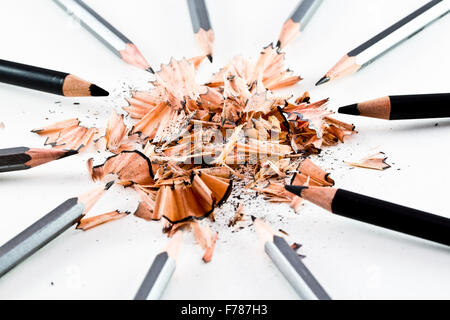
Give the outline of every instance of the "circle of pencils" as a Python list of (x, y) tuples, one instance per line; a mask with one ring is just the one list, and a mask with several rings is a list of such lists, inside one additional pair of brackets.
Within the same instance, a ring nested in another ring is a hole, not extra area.
[(92, 84), (71, 74), (61, 72), (42, 68), (18, 63), (4, 60), (0, 60), (0, 82), (58, 95), (67, 96), (65, 97), (109, 96), (108, 92), (94, 84)]

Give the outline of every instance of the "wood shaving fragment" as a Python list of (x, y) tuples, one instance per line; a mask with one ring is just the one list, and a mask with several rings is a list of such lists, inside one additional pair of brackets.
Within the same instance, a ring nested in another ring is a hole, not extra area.
[(114, 211), (112, 212), (111, 212), (92, 217), (87, 218), (83, 218), (78, 224), (76, 228), (76, 229), (80, 229), (84, 231), (86, 231), (107, 223), (112, 221), (117, 220), (129, 215), (129, 212), (124, 212)]
[(344, 162), (350, 166), (369, 169), (378, 170), (382, 171), (392, 167), (386, 162), (388, 157), (387, 157), (385, 153), (381, 152), (377, 153), (369, 156), (360, 160), (361, 161), (355, 162)]

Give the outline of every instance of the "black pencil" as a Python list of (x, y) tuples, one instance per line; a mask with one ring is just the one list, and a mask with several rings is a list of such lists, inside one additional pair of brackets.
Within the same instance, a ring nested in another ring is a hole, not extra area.
[(211, 26), (209, 15), (206, 5), (204, 0), (187, 0), (192, 23), (194, 33), (200, 47), (204, 53), (212, 63), (213, 60), (213, 53), (214, 33)]
[(1, 277), (27, 258), (72, 226), (78, 223), (84, 216), (94, 205), (98, 201), (102, 194), (112, 186), (113, 182), (108, 183), (108, 184), (76, 198), (72, 198), (67, 200), (49, 213), (26, 229), (2, 246), (0, 248), (0, 277)]
[(425, 119), (428, 118), (441, 118), (450, 117), (450, 93), (444, 93), (440, 94), (401, 95), (393, 96), (387, 96), (368, 101), (350, 105), (339, 108), (338, 112), (343, 114), (361, 116), (389, 120)]
[(42, 68), (13, 62), (0, 59), (0, 82), (58, 95), (69, 97), (96, 96), (107, 96), (110, 94), (103, 89), (71, 74), (61, 72)]
[(293, 186), (287, 185), (286, 189), (294, 194), (303, 198), (333, 213), (352, 219), (425, 239), (446, 245), (450, 245), (450, 219), (414, 209), (355, 193), (341, 189), (317, 187), (307, 187)]
[(448, 13), (450, 9), (449, 1), (445, 0), (432, 0), (383, 31), (349, 52), (315, 84), (320, 85), (339, 78), (353, 74), (367, 66), (387, 52), (424, 29), (428, 26)]
[(66, 151), (68, 150), (43, 149), (39, 149), (23, 147), (14, 148), (0, 149), (0, 172), (9, 172), (14, 171), (25, 170), (36, 167), (49, 162), (67, 157), (79, 153), (74, 150)]
[(284, 24), (277, 43), (277, 47), (284, 48), (297, 37), (307, 24), (317, 9), (322, 4), (323, 0), (301, 0), (299, 4), (289, 18)]

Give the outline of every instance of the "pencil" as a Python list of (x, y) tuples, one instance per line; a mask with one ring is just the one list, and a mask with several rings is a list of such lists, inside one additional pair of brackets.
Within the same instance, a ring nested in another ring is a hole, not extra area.
[(338, 215), (377, 226), (411, 235), (446, 245), (450, 245), (450, 219), (392, 203), (355, 193), (341, 189), (317, 187), (307, 187), (291, 186), (287, 185), (285, 189), (323, 208), (328, 211)]
[(66, 150), (44, 149), (36, 149), (24, 147), (18, 147), (14, 148), (0, 149), (0, 172), (9, 172), (14, 171), (25, 170), (36, 167), (49, 162), (67, 157), (79, 153), (73, 150), (68, 151)]
[(309, 270), (304, 264), (298, 255), (287, 243), (284, 238), (274, 233), (272, 229), (260, 219), (252, 218), (254, 225), (260, 239), (263, 241), (266, 252), (277, 267), (286, 279), (295, 290), (300, 297), (306, 300), (331, 300), (330, 296), (327, 293)]
[(81, 25), (86, 29), (111, 50), (116, 55), (125, 62), (134, 66), (152, 73), (154, 72), (150, 65), (133, 42), (113, 26), (90, 7), (81, 0), (52, 0), (70, 15), (76, 16), (80, 21)]
[(201, 49), (211, 62), (213, 61), (213, 53), (214, 33), (211, 26), (209, 15), (206, 5), (204, 0), (187, 0), (193, 28), (194, 33), (198, 43)]
[(389, 120), (425, 119), (428, 118), (441, 118), (450, 117), (450, 93), (444, 93), (440, 94), (401, 95), (393, 96), (387, 96), (368, 101), (350, 105), (339, 108), (338, 112), (342, 114), (361, 116)]
[(107, 96), (110, 94), (103, 89), (71, 74), (61, 72), (37, 67), (13, 62), (0, 59), (0, 82), (53, 94), (69, 97), (96, 96)]
[(323, 0), (302, 0), (286, 22), (285, 22), (283, 26), (277, 43), (277, 47), (284, 48), (295, 39), (306, 26), (318, 8), (322, 4)]
[(78, 223), (83, 217), (93, 206), (98, 200), (104, 192), (112, 186), (113, 182), (111, 182), (106, 185), (78, 197), (69, 199), (56, 208), (12, 239), (0, 247), (0, 278), (24, 260), (33, 254), (52, 240), (72, 226)]
[(167, 247), (166, 250), (156, 256), (150, 268), (137, 293), (134, 300), (159, 300), (162, 295), (176, 268), (176, 261), (182, 240), (182, 231), (179, 231), (174, 234)]
[(450, 2), (446, 0), (434, 0), (429, 2), (409, 15), (356, 48), (349, 52), (331, 69), (316, 84), (316, 86), (343, 77), (353, 74), (374, 61), (380, 57), (385, 53), (399, 44), (421, 31), (435, 21), (447, 14), (450, 9)]

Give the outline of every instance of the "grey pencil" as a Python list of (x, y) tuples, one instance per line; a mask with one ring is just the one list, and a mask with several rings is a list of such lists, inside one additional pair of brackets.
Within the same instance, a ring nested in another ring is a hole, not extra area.
[(201, 49), (211, 62), (213, 61), (213, 53), (214, 33), (211, 26), (209, 15), (206, 5), (204, 0), (187, 0), (193, 28), (194, 33), (198, 43)]
[(106, 185), (78, 197), (69, 199), (56, 208), (12, 239), (0, 247), (0, 278), (24, 260), (33, 254), (52, 240), (72, 226), (79, 222), (98, 200), (104, 192), (112, 186), (113, 182), (111, 182)]
[(404, 41), (410, 38), (431, 24), (445, 15), (450, 11), (450, 1), (446, 0), (433, 0), (424, 5), (409, 15), (359, 46), (348, 53), (315, 84), (320, 85), (330, 81), (356, 73), (361, 69), (367, 66), (387, 52)]
[(301, 0), (299, 4), (289, 18), (284, 24), (278, 40), (277, 47), (284, 48), (295, 39), (306, 26), (318, 8), (322, 4), (323, 0)]
[(178, 231), (172, 238), (168, 245), (167, 249), (156, 256), (150, 268), (137, 293), (134, 300), (158, 300), (162, 295), (176, 268), (176, 260), (182, 241), (182, 231)]
[(331, 300), (331, 298), (304, 264), (298, 255), (287, 243), (282, 237), (274, 233), (272, 229), (260, 219), (256, 219), (252, 217), (257, 232), (260, 239), (263, 241), (266, 252), (283, 275), (300, 297), (306, 300)]
[(69, 14), (75, 16), (78, 20), (79, 18), (81, 25), (107, 46), (114, 53), (125, 62), (152, 73), (154, 72), (150, 65), (133, 42), (113, 26), (90, 7), (81, 0), (52, 0)]

